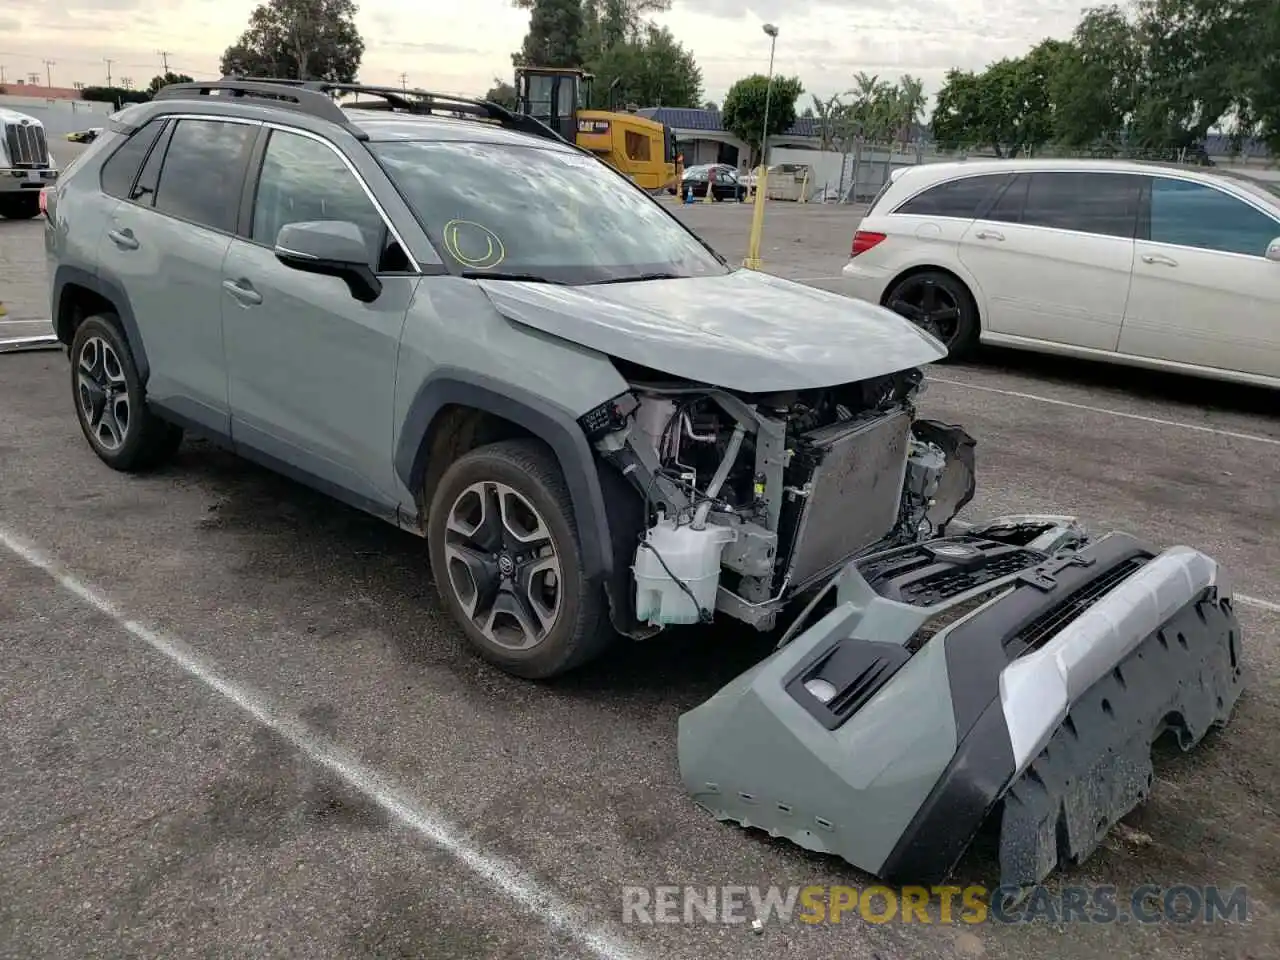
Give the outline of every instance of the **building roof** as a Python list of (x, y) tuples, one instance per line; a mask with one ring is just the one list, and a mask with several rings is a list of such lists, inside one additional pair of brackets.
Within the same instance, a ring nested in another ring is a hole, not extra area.
[(6, 95), (47, 99), (76, 100), (82, 99), (81, 91), (74, 88), (52, 87), (18, 81), (7, 81), (0, 85)]

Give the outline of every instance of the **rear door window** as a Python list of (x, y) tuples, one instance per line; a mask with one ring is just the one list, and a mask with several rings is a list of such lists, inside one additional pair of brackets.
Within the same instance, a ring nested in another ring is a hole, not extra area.
[(981, 215), (992, 197), (1009, 179), (1010, 175), (1005, 173), (963, 177), (934, 186), (917, 195), (893, 211), (897, 214), (972, 219)]
[(225, 232), (234, 232), (248, 160), (259, 126), (218, 120), (178, 120), (165, 154), (154, 205), (156, 210), (198, 225)]
[(1024, 224), (1115, 237), (1134, 238), (1143, 178), (1137, 175), (1105, 172), (1038, 172), (1031, 175), (1020, 221)]
[(1280, 236), (1280, 224), (1256, 208), (1224, 192), (1206, 185), (1163, 177), (1153, 178), (1150, 206), (1150, 240), (1154, 242), (1262, 257), (1272, 240)]

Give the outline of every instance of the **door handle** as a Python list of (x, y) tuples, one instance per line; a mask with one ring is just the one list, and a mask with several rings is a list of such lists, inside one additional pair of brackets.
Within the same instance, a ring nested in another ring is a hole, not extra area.
[(261, 295), (250, 286), (246, 286), (238, 281), (227, 279), (222, 282), (222, 287), (229, 293), (243, 304), (248, 305), (254, 305), (261, 304), (263, 299)]
[(107, 233), (108, 238), (120, 248), (123, 249), (133, 250), (139, 248), (139, 242), (133, 235), (131, 230), (127, 228), (123, 230), (110, 229)]
[(1178, 265), (1176, 261), (1168, 257), (1161, 255), (1148, 254), (1142, 256), (1143, 262), (1149, 264), (1158, 264), (1173, 267)]
[(1005, 238), (1001, 233), (993, 231), (982, 230), (975, 233), (976, 239), (1003, 241)]

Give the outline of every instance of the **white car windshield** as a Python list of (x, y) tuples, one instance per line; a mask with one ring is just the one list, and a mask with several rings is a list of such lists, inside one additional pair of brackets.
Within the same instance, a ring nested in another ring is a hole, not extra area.
[(542, 147), (442, 141), (388, 141), (369, 144), (372, 152), (393, 181), (450, 267), (457, 273), (578, 284), (669, 276), (692, 277), (726, 274), (730, 268), (654, 200), (601, 161), (580, 153)]

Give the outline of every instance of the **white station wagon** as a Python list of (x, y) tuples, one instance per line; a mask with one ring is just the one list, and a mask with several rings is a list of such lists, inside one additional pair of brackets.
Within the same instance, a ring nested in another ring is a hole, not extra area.
[(891, 307), (944, 341), (952, 357), (964, 357), (980, 342), (1182, 372), (1280, 388), (1280, 182), (1143, 163), (1103, 160), (996, 160), (924, 164), (895, 171), (859, 225), (838, 291)]

